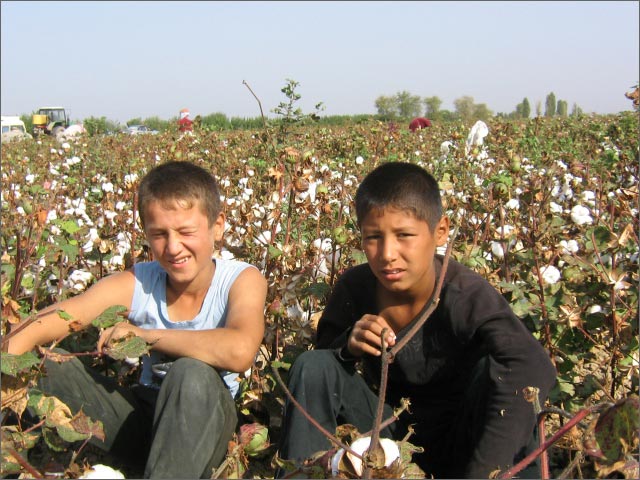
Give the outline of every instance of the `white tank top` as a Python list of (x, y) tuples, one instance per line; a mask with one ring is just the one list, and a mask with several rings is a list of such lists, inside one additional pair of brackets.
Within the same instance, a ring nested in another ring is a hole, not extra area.
[[(229, 290), (237, 277), (245, 268), (253, 266), (247, 263), (235, 260), (227, 260), (215, 258), (216, 267), (211, 284), (203, 302), (200, 312), (191, 320), (176, 322), (169, 321), (166, 299), (166, 273), (157, 261), (134, 264), (135, 287), (130, 312), (128, 318), (133, 324), (146, 329), (169, 329), (202, 330), (224, 327), (226, 321)], [(150, 386), (158, 383), (154, 378), (152, 366), (158, 366), (166, 361), (159, 352), (153, 351), (149, 354), (142, 357), (143, 365), (140, 380), (140, 384)], [(219, 371), (234, 398), (239, 386), (237, 378), (239, 374), (226, 371)], [(153, 370), (158, 371), (157, 367)]]

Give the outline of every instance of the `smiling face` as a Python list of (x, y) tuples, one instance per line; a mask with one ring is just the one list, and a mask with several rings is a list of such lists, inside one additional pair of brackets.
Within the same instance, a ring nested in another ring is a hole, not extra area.
[(383, 209), (373, 209), (361, 221), (362, 247), (372, 270), (381, 288), (388, 294), (405, 302), (410, 301), (421, 302), (429, 298), (434, 290), (435, 280), (434, 259), (436, 247), (446, 244), (449, 228), (449, 219), (443, 216), (437, 223), (433, 232), (425, 220), (418, 220), (411, 212), (393, 207), (387, 207)]
[(155, 260), (159, 262), (168, 275), (169, 285), (175, 288), (208, 289), (215, 269), (212, 257), (216, 241), (221, 240), (225, 221), (224, 214), (220, 213), (213, 224), (209, 225), (207, 217), (198, 201), (193, 202), (189, 207), (177, 201), (164, 201), (154, 200), (147, 204), (145, 214), (145, 233)]

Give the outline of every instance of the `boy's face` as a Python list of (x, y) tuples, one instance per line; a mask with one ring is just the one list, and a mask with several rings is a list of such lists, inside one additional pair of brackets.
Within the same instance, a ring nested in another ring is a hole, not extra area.
[(192, 207), (186, 208), (175, 201), (169, 202), (151, 201), (147, 206), (145, 214), (145, 234), (155, 260), (159, 261), (161, 265), (168, 274), (170, 281), (178, 285), (198, 285), (202, 281), (202, 286), (208, 288), (213, 270), (212, 255), (214, 251), (215, 241), (221, 240), (224, 227), (224, 214), (220, 213), (213, 226), (208, 224), (207, 216), (202, 211), (200, 202), (195, 202)]
[(369, 264), (381, 287), (391, 293), (420, 299), (425, 296), (430, 296), (435, 286), (435, 272), (433, 264), (436, 247), (446, 244), (449, 231), (449, 219), (443, 215), (432, 233), (426, 221), (419, 220), (410, 212), (390, 207), (380, 210), (373, 210), (361, 221), (362, 246)]

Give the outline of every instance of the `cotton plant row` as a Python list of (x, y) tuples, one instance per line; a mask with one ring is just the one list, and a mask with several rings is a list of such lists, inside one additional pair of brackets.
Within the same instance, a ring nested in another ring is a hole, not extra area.
[[(250, 261), (263, 271), (269, 280), (265, 358), (279, 358), (288, 347), (308, 348), (312, 340), (314, 324), (323, 308), (326, 294), (343, 268), (363, 261), (352, 204), (359, 180), (378, 163), (391, 160), (418, 162), (439, 179), (446, 210), (458, 232), (451, 239), (455, 258), (485, 275), (505, 296), (550, 353), (559, 370), (559, 387), (551, 400), (566, 409), (607, 395), (618, 397), (631, 390), (637, 369), (637, 345), (634, 341), (633, 315), (637, 310), (638, 239), (636, 235), (638, 195), (637, 137), (608, 135), (620, 119), (595, 119), (569, 127), (581, 138), (572, 142), (553, 124), (478, 123), (470, 127), (456, 124), (423, 130), (416, 134), (379, 124), (330, 129), (309, 127), (273, 150), (266, 147), (259, 133), (242, 132), (175, 138), (167, 135), (130, 139), (79, 138), (59, 144), (46, 138), (26, 144), (13, 144), (2, 149), (2, 267), (3, 327), (58, 299), (84, 290), (100, 277), (148, 259), (134, 199), (138, 181), (152, 165), (175, 158), (206, 165), (218, 176), (226, 217), (225, 238), (216, 255)], [(585, 377), (592, 376), (602, 388), (586, 388)], [(263, 389), (259, 381), (247, 388)], [(611, 367), (595, 369), (593, 364)]]

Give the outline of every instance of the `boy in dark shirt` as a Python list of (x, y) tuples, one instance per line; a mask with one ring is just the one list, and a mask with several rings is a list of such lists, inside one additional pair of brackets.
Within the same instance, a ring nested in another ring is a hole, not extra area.
[[(544, 401), (555, 382), (556, 371), (543, 348), (512, 311), (507, 301), (482, 277), (454, 260), (449, 260), (437, 307), (422, 327), (396, 355), (389, 367), (384, 419), (389, 417), (403, 398), (410, 398), (410, 413), (404, 412), (398, 421), (382, 431), (382, 436), (403, 439), (410, 424), (416, 432), (408, 440), (425, 450), (412, 458), (429, 477), (486, 478), (496, 469), (505, 470), (523, 458), (531, 442), (536, 421), (532, 405), (523, 398), (524, 387), (537, 387)], [(361, 183), (355, 198), (357, 216), (367, 263), (348, 269), (337, 282), (317, 327), (316, 349), (300, 354), (290, 371), (289, 386), (294, 397), (309, 414), (331, 433), (341, 424), (352, 423), (362, 433), (372, 430), (378, 401), (381, 361), (381, 334), (386, 327), (386, 345), (392, 347), (404, 337), (432, 301), (444, 260), (435, 249), (448, 243), (449, 219), (443, 215), (438, 183), (426, 170), (409, 163), (386, 163), (373, 170)], [(280, 452), (281, 458), (300, 461), (332, 446), (328, 439), (306, 419), (290, 401), (286, 401)], [(363, 376), (354, 368), (361, 361)]]

